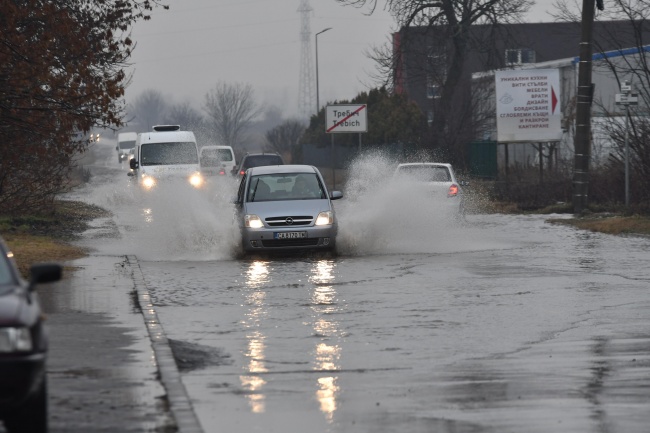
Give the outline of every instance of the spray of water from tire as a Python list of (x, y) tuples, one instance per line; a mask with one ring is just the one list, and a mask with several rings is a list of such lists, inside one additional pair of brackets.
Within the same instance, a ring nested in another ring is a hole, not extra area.
[(339, 224), (339, 232), (337, 240), (337, 251), (343, 255), (352, 255), (408, 253), (445, 253), (457, 251), (459, 247), (472, 248), (476, 247), (468, 232), (468, 224), (454, 212), (439, 198), (433, 197), (430, 192), (415, 180), (393, 178), (398, 161), (382, 152), (372, 152), (358, 158), (351, 163), (344, 191), (344, 199), (335, 203)]

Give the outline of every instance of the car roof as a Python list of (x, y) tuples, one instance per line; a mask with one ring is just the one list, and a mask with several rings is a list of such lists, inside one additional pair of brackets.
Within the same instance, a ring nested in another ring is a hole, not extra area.
[(427, 162), (424, 162), (420, 163), (404, 163), (398, 164), (397, 168), (399, 168), (405, 166), (437, 166), (450, 168), (452, 164), (446, 163), (439, 163)]
[(232, 150), (232, 147), (230, 146), (218, 145), (205, 145), (203, 146), (202, 146), (201, 150), (206, 149), (225, 149)]
[(249, 168), (248, 171), (250, 175), (280, 174), (287, 173), (317, 173), (317, 169), (313, 166), (309, 165), (294, 164), (290, 165), (281, 165), (261, 166)]
[(196, 138), (192, 131), (148, 131), (150, 132), (139, 133), (140, 140), (140, 144), (152, 143), (177, 142), (192, 142), (196, 143)]
[(280, 155), (276, 152), (258, 152), (248, 153), (248, 152), (244, 155), (247, 156), (265, 155)]

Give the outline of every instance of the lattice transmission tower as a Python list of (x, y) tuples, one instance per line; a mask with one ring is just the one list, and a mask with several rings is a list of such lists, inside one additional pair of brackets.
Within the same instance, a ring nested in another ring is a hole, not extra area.
[(308, 0), (301, 0), (300, 5), (297, 11), (301, 14), (301, 28), (300, 32), (301, 44), (300, 74), (299, 85), (299, 94), (298, 107), (300, 115), (308, 118), (315, 110), (315, 94), (313, 78), (313, 71), (311, 45), (311, 29), (310, 20), (313, 10), (310, 5)]

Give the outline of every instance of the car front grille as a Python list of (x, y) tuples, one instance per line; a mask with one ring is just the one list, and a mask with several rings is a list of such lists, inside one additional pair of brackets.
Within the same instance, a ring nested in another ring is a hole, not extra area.
[(287, 247), (304, 247), (317, 246), (320, 238), (304, 238), (302, 239), (296, 239), (266, 240), (262, 240), (262, 246), (266, 248)]
[(306, 226), (311, 224), (313, 220), (313, 216), (285, 216), (283, 217), (270, 217), (265, 219), (265, 222), (271, 227), (283, 227), (302, 226)]

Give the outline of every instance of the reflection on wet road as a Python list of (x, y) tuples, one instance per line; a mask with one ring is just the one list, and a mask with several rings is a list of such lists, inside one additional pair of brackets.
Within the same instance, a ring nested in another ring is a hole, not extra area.
[(647, 239), (605, 237), (547, 225), (541, 217), (476, 216), (472, 245), (481, 230), (489, 249), (459, 247), (459, 252), (432, 254), (396, 254), (326, 258), (271, 258), (231, 261), (154, 261), (141, 263), (160, 316), (170, 337), (220, 348), (232, 356), (236, 362), (185, 373), (184, 379), (206, 431), (298, 431), (503, 432), (549, 432), (561, 424), (566, 432), (619, 431), (643, 432), (650, 419), (642, 408), (647, 402), (642, 390), (649, 385), (650, 359), (648, 273), (645, 267), (650, 244)]

